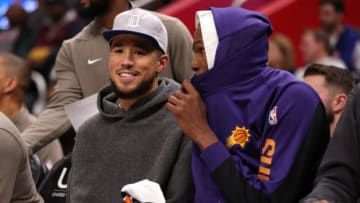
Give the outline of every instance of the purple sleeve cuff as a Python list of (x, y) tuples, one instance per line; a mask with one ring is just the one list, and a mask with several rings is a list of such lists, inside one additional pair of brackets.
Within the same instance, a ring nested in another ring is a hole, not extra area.
[(216, 142), (205, 149), (201, 154), (201, 158), (207, 165), (211, 171), (213, 171), (219, 167), (223, 162), (231, 156), (230, 154), (224, 145), (220, 142)]

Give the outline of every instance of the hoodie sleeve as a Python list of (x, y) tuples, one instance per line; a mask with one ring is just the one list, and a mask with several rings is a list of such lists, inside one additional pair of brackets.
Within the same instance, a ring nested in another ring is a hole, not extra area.
[(9, 132), (0, 128), (0, 140), (1, 138), (0, 154), (1, 162), (7, 164), (1, 164), (0, 167), (0, 194), (2, 201), (6, 202), (10, 202), (12, 198), (13, 192), (15, 190), (15, 186), (18, 170), (21, 165), (21, 161), (25, 155), (22, 151), (20, 146)]
[(37, 192), (31, 173), (28, 157), (24, 145), (18, 136), (8, 130), (11, 130), (12, 126), (7, 126), (6, 125), (7, 129), (0, 129), (0, 158), (1, 162), (0, 167), (0, 192), (1, 202), (24, 202), (39, 203), (43, 203), (43, 200)]
[(193, 198), (194, 191), (192, 177), (190, 167), (191, 169), (191, 149), (192, 145), (190, 140), (184, 136), (182, 140), (181, 145), (179, 151), (178, 158), (176, 162), (169, 181), (166, 191), (164, 191), (164, 195), (165, 195), (167, 203), (188, 202), (193, 202)]
[(82, 98), (82, 92), (71, 57), (69, 40), (63, 43), (63, 44), (58, 53), (55, 65), (57, 80), (55, 91), (52, 95), (45, 109), (40, 114), (36, 121), (28, 128), (24, 131), (21, 135), (28, 149), (28, 153), (31, 155), (50, 143), (65, 133), (72, 126), (65, 112), (64, 107), (65, 106)]
[(313, 191), (305, 199), (305, 201), (326, 200), (333, 202), (356, 202), (357, 198), (359, 198), (360, 176), (360, 136), (359, 138), (360, 126), (359, 120), (360, 114), (360, 86), (357, 86), (355, 90), (351, 94), (346, 108), (335, 130), (334, 135), (330, 143), (320, 167), (318, 175), (316, 179), (316, 185)]
[(319, 164), (326, 147), (329, 137), (329, 127), (325, 116), (324, 109), (318, 98), (309, 89), (303, 85), (292, 85), (285, 90), (276, 103), (277, 109), (277, 124), (269, 125), (268, 121), (260, 135), (264, 140), (262, 147), (259, 167), (254, 174), (255, 169), (250, 169), (240, 157), (229, 152), (222, 143), (217, 143), (205, 150), (202, 154), (202, 158), (212, 171), (212, 175), (214, 180), (223, 194), (229, 202), (295, 202), (300, 200), (311, 188)]

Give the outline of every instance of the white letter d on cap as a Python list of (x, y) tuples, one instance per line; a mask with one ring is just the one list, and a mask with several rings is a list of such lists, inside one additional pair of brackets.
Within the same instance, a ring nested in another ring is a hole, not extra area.
[(128, 26), (131, 27), (137, 27), (139, 25), (140, 17), (139, 15), (131, 15), (130, 20), (129, 18)]

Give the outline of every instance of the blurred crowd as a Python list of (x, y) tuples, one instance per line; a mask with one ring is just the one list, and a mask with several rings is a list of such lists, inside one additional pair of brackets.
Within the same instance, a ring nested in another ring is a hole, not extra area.
[[(307, 66), (311, 64), (320, 64), (339, 67), (340, 68), (348, 70), (353, 74), (354, 79), (359, 80), (360, 62), (360, 55), (359, 28), (349, 26), (343, 20), (345, 13), (345, 4), (342, 2), (330, 2), (322, 1), (325, 3), (320, 3), (319, 12), (319, 16), (321, 27), (309, 28), (303, 31), (299, 45), (292, 43), (292, 39), (281, 33), (275, 33), (270, 37), (269, 50), (269, 66), (288, 71), (296, 75), (299, 79), (303, 79), (303, 74)], [(300, 47), (301, 64), (305, 64), (301, 67), (296, 67), (295, 62), (295, 49), (296, 45)]]
[(37, 114), (44, 108), (45, 104), (55, 82), (55, 77), (53, 69), (57, 53), (63, 41), (72, 37), (80, 31), (89, 21), (85, 13), (81, 13), (80, 9), (76, 9), (70, 1), (66, 0), (39, 0), (37, 9), (31, 13), (27, 13), (20, 3), (18, 4), (15, 3), (10, 6), (5, 14), (9, 22), (9, 29), (0, 32), (1, 48), (1, 52), (5, 52), (12, 53), (26, 60), (31, 70), (31, 82), (24, 98), (26, 106), (32, 113)]
[[(29, 153), (35, 184), (40, 182), (38, 175), (48, 173), (60, 160), (64, 160), (64, 155), (71, 154), (74, 144), (75, 131), (65, 113), (64, 106), (97, 93), (99, 89), (107, 83), (109, 78), (107, 67), (103, 67), (104, 74), (92, 70), (91, 75), (84, 69), (80, 72), (79, 58), (83, 57), (87, 62), (86, 66), (107, 64), (108, 52), (97, 54), (109, 48), (100, 32), (111, 29), (114, 17), (136, 3), (114, 3), (114, 9), (109, 12), (110, 1), (46, 0), (38, 0), (38, 6), (35, 11), (28, 13), (21, 5), (16, 2), (9, 7), (5, 15), (9, 21), (9, 29), (0, 31), (0, 110), (17, 128), (19, 134), (37, 139), (28, 141), (24, 138), (26, 145), (21, 144), (21, 152), (13, 152), (14, 154)], [(270, 37), (267, 55), (269, 67), (289, 72), (299, 80), (308, 84), (319, 96), (325, 110), (326, 118), (329, 123), (330, 136), (336, 134), (336, 128), (349, 101), (349, 94), (360, 80), (360, 37), (359, 28), (349, 26), (343, 20), (346, 10), (346, 6), (341, 0), (319, 0), (319, 11), (320, 27), (310, 27), (302, 32), (300, 45), (293, 44), (291, 39), (284, 34), (274, 31)], [(201, 65), (194, 67), (194, 60), (191, 65), (192, 49), (195, 55), (203, 53), (204, 49), (196, 51), (196, 42), (192, 46), (192, 39), (184, 25), (177, 19), (165, 17), (159, 14), (160, 18), (166, 21), (165, 26), (168, 30), (169, 36), (169, 69), (161, 75), (171, 78), (180, 83), (184, 80), (190, 80), (193, 75), (201, 72)], [(145, 8), (152, 10), (170, 2), (169, 0), (159, 0), (146, 5)], [(300, 46), (302, 66), (298, 67), (295, 63), (295, 46)], [(312, 197), (306, 201), (318, 201)], [(42, 202), (34, 196), (34, 202)], [(183, 69), (178, 64), (187, 65)], [(21, 166), (25, 172), (27, 166)], [(28, 157), (21, 157), (28, 162)], [(36, 190), (32, 185), (29, 190)], [(0, 120), (5, 123), (0, 114)], [(25, 177), (23, 182), (29, 182)], [(16, 131), (9, 127), (11, 132)], [(43, 128), (38, 126), (47, 126)]]

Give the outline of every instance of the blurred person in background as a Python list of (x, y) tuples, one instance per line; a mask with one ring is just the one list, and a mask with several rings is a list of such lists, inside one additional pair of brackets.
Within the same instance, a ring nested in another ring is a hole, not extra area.
[(323, 31), (329, 35), (330, 45), (333, 51), (334, 56), (342, 59), (345, 63), (348, 68), (353, 72), (360, 72), (360, 37), (358, 33), (348, 25), (343, 24), (343, 20), (345, 9), (345, 3), (341, 0), (320, 0), (320, 20), (322, 27)]
[(308, 65), (313, 64), (321, 64), (331, 66), (335, 66), (340, 68), (347, 69), (346, 65), (345, 64), (341, 59), (333, 57), (330, 55), (331, 51), (330, 42), (329, 44), (329, 39), (326, 33), (319, 30), (315, 30), (309, 29), (303, 32), (301, 39), (301, 43), (300, 48), (302, 56), (303, 56), (304, 64)]
[(288, 71), (291, 73), (294, 73), (294, 49), (291, 40), (283, 34), (276, 33), (270, 38), (269, 42), (268, 61), (268, 65), (273, 68), (276, 68)]
[(337, 67), (317, 64), (311, 64), (306, 70), (304, 74), (304, 82), (310, 85), (319, 95), (325, 108), (330, 126), (330, 135), (332, 135), (344, 109), (348, 100), (348, 96), (350, 92), (354, 87), (355, 83), (350, 71), (346, 69), (341, 69)]
[(360, 182), (360, 121), (360, 83), (351, 92), (348, 98), (348, 102), (344, 111), (336, 127), (332, 138), (329, 144), (321, 164), (319, 168), (316, 180), (312, 192), (304, 198), (302, 202), (311, 203), (351, 203), (360, 202), (360, 192), (359, 188)]
[[(23, 132), (22, 136), (28, 148), (30, 154), (34, 153), (71, 129), (71, 124), (65, 112), (64, 106), (94, 94), (109, 82), (109, 72), (103, 67), (108, 67), (108, 57), (109, 45), (102, 35), (102, 31), (112, 28), (114, 19), (117, 14), (132, 8), (130, 2), (126, 0), (80, 0), (80, 3), (91, 12), (95, 19), (83, 28), (81, 32), (71, 39), (64, 41), (57, 56), (55, 65), (57, 82), (54, 93), (50, 98), (49, 102), (45, 110), (41, 112), (38, 119), (28, 129)], [(168, 48), (169, 58), (169, 64), (161, 76), (172, 78), (179, 82), (192, 77), (192, 72), (190, 68), (193, 55), (191, 50), (192, 46), (192, 38), (189, 32), (183, 23), (176, 18), (153, 12), (164, 22), (168, 32), (169, 44)], [(73, 141), (73, 137), (69, 140)]]
[(34, 31), (38, 31), (40, 27), (43, 23), (48, 17), (46, 9), (45, 2), (47, 0), (37, 0), (37, 7), (33, 12), (29, 13), (29, 17), (28, 21), (29, 26), (31, 26), (32, 27)]
[(33, 45), (36, 36), (34, 28), (30, 25), (28, 21), (29, 15), (24, 9), (21, 5), (16, 4), (12, 4), (4, 15), (8, 18), (10, 26), (10, 30), (16, 32), (15, 37), (12, 43), (12, 45), (8, 52), (11, 52), (19, 56), (24, 57), (26, 56)]
[(330, 55), (331, 51), (328, 35), (324, 32), (320, 30), (312, 29), (307, 29), (302, 33), (301, 40), (300, 49), (303, 59), (304, 63), (303, 67), (297, 69), (294, 74), (298, 79), (303, 80), (305, 70), (309, 65), (314, 64), (321, 64), (331, 66), (335, 66), (340, 68), (347, 69), (346, 64), (339, 58), (334, 57)]
[[(36, 119), (34, 115), (30, 114), (28, 110), (24, 105), (24, 92), (30, 82), (30, 78), (31, 70), (23, 59), (11, 54), (0, 54), (0, 112), (3, 112), (13, 122), (20, 132), (23, 132), (26, 128), (30, 126), (32, 122)], [(59, 140), (56, 139), (47, 146), (40, 150), (37, 154), (42, 162), (47, 164), (50, 167), (56, 162), (61, 159), (63, 155), (61, 147)]]
[(46, 11), (48, 18), (44, 19), (42, 23), (37, 31), (37, 36), (34, 44), (28, 55), (28, 59), (30, 62), (32, 68), (40, 72), (43, 76), (49, 83), (50, 80), (50, 73), (54, 65), (57, 53), (61, 46), (64, 40), (68, 39), (72, 37), (76, 34), (84, 27), (85, 23), (79, 19), (75, 10), (70, 7), (67, 0), (44, 0)]
[(11, 121), (0, 111), (0, 158), (1, 162), (0, 167), (0, 201), (3, 203), (42, 203), (44, 202), (40, 195), (37, 193), (34, 181), (33, 180), (30, 168), (28, 155), (24, 144), (20, 136), (19, 132)]

